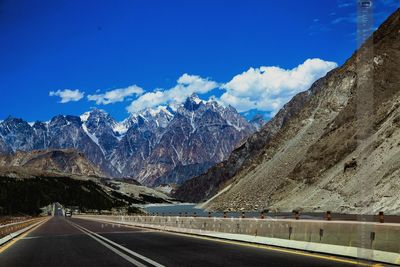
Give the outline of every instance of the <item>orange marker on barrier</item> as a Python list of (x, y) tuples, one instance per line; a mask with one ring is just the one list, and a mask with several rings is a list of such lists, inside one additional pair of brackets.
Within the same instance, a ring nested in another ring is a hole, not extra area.
[(385, 212), (381, 211), (379, 213), (379, 221), (380, 223), (384, 223), (384, 213)]
[(299, 220), (299, 211), (293, 211), (294, 216), (296, 220)]
[(326, 220), (330, 221), (332, 218), (331, 211), (327, 211), (326, 214), (325, 218), (326, 216)]

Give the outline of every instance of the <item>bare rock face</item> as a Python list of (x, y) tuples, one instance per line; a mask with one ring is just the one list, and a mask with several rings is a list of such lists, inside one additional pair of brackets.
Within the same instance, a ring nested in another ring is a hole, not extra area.
[(0, 150), (2, 153), (6, 153), (7, 154), (12, 152), (12, 148), (5, 142), (1, 136), (0, 137)]
[[(229, 159), (212, 168), (205, 174), (188, 181), (177, 190), (175, 197), (192, 201), (202, 201), (214, 197), (203, 205), (207, 208), (219, 210), (247, 210), (264, 209), (291, 210), (299, 207), (307, 211), (330, 211), (357, 213), (375, 213), (379, 211), (395, 214), (400, 212), (400, 181), (398, 177), (400, 170), (400, 118), (400, 10), (397, 10), (343, 66), (332, 71), (312, 85), (308, 91), (298, 94), (269, 122), (258, 132), (249, 137), (248, 141), (232, 153)], [(354, 159), (358, 165), (344, 170), (346, 164)]]
[(224, 108), (213, 101), (209, 102), (203, 102), (195, 96), (190, 97), (174, 111), (169, 107), (159, 109), (151, 115), (150, 111), (131, 119), (131, 126), (122, 139), (111, 158), (111, 162), (122, 174), (131, 175), (140, 182), (144, 184), (157, 186), (163, 183), (181, 183), (190, 178), (198, 175), (214, 164), (223, 161), (237, 145), (256, 129), (231, 107)]
[(19, 151), (13, 154), (0, 156), (0, 167), (6, 168), (9, 167), (22, 167), (28, 169), (76, 175), (87, 176), (104, 177), (104, 174), (99, 169), (86, 159), (83, 153), (73, 149), (68, 149), (66, 150), (37, 150), (26, 152)]
[(10, 116), (1, 123), (0, 131), (0, 135), (2, 138), (2, 140), (5, 144), (2, 146), (8, 146), (8, 150), (12, 150), (14, 151), (18, 149), (25, 150), (30, 150), (35, 149), (35, 145), (36, 145), (34, 141), (35, 137), (34, 135), (34, 131), (30, 125), (26, 122), (21, 119), (15, 118)]
[(215, 164), (224, 160), (236, 146), (240, 145), (256, 128), (243, 117), (232, 107), (223, 107), (214, 101), (204, 102), (195, 95), (191, 95), (183, 104), (172, 106), (161, 106), (154, 109), (147, 109), (132, 115), (122, 122), (117, 122), (107, 113), (98, 109), (94, 109), (79, 116), (59, 115), (46, 122), (27, 123), (23, 120), (10, 117), (0, 123), (0, 153), (11, 154), (20, 151), (27, 151), (53, 149), (75, 149), (81, 152), (106, 175), (112, 177), (128, 177), (136, 180), (145, 185), (155, 186), (166, 183), (175, 183), (179, 184), (202, 173)]

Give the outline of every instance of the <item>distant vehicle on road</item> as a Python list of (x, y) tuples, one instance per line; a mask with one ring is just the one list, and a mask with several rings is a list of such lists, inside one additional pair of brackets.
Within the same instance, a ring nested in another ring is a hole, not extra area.
[(65, 213), (65, 217), (72, 217), (72, 212), (69, 210), (68, 209)]

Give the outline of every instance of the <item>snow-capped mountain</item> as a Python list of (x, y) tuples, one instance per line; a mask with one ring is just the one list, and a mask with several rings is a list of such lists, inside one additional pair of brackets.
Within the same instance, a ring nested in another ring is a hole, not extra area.
[(226, 158), (234, 148), (253, 132), (257, 129), (243, 117), (232, 107), (224, 107), (213, 101), (202, 101), (195, 95), (191, 95), (184, 103), (145, 109), (137, 114), (133, 114), (122, 122), (117, 122), (107, 113), (98, 109), (94, 109), (79, 116), (61, 115), (56, 116), (47, 122), (36, 122), (31, 125), (24, 120), (9, 117), (0, 123), (0, 152), (11, 153), (18, 151), (29, 151), (39, 149), (75, 148), (84, 153), (88, 159), (98, 166), (103, 172), (113, 177), (131, 177), (146, 185), (158, 185), (162, 183), (181, 183), (192, 177), (202, 173), (210, 167)]

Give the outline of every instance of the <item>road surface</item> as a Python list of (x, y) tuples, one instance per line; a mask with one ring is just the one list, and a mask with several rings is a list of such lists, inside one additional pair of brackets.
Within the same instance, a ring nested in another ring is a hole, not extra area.
[[(337, 258), (291, 250), (277, 250), (272, 248), (225, 242), (202, 238), (138, 228), (128, 227), (73, 218), (65, 218), (61, 216), (55, 216), (7, 246), (0, 248), (0, 265), (9, 267), (18, 266), (82, 266), (86, 267), (97, 266), (198, 266), (279, 266), (302, 267), (356, 266), (355, 260), (349, 259)], [(369, 266), (365, 262), (364, 264), (359, 266)]]

